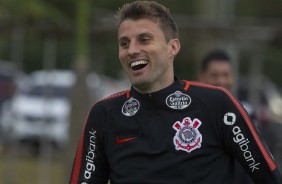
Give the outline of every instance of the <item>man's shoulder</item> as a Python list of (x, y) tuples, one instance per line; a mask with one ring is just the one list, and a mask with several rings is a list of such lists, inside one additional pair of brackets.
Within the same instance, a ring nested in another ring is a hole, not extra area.
[(100, 114), (98, 115), (106, 114), (112, 111), (113, 110), (121, 108), (121, 107), (124, 103), (126, 101), (127, 97), (128, 90), (124, 91), (123, 91), (115, 93), (99, 100), (91, 107), (90, 114)]
[(187, 83), (188, 83), (189, 87), (194, 87), (201, 91), (219, 91), (227, 93), (225, 92), (229, 90), (225, 90), (227, 89), (221, 87), (215, 86), (208, 84), (196, 81), (194, 81), (182, 80)]
[(216, 99), (224, 97), (232, 96), (232, 95), (229, 91), (224, 88), (207, 84), (195, 81), (187, 81), (183, 80), (189, 85), (189, 89), (188, 91), (193, 95), (204, 98)]
[(223, 108), (227, 106), (228, 104), (233, 103), (237, 104), (237, 101), (235, 97), (226, 89), (221, 87), (215, 86), (210, 85), (199, 82), (192, 81), (188, 81), (186, 82), (190, 85), (187, 91), (187, 94), (196, 102), (204, 104), (212, 109), (217, 108)]
[(117, 105), (121, 103), (126, 99), (129, 94), (129, 90), (124, 90), (126, 91), (121, 91), (108, 96), (97, 101), (94, 105), (95, 106), (113, 106)]

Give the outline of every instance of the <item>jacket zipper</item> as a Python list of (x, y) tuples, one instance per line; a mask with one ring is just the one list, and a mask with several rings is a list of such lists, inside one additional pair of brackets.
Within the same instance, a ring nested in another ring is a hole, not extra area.
[[(156, 125), (157, 127), (156, 122), (155, 116), (152, 117), (154, 118), (151, 125), (152, 131), (152, 148), (153, 150), (157, 149), (157, 143), (156, 145), (157, 141)], [(154, 116), (155, 112), (155, 108), (154, 105), (151, 100), (152, 100), (152, 96), (150, 92), (149, 94), (149, 99), (151, 106), (153, 114)]]

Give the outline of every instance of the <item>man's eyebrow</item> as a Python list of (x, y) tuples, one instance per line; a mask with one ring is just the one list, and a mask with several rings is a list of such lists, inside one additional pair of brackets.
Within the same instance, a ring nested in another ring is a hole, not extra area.
[(119, 38), (118, 41), (130, 40), (129, 39), (129, 38), (125, 36), (123, 36)]
[(139, 33), (138, 37), (142, 37), (147, 36), (152, 37), (154, 35), (148, 32), (145, 32), (140, 34)]

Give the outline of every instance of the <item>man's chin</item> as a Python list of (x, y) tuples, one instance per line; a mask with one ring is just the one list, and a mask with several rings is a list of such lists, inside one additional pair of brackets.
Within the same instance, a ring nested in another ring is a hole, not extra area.
[(135, 89), (140, 92), (146, 92), (149, 87), (149, 85), (147, 81), (132, 81), (132, 84)]
[(141, 86), (148, 84), (148, 81), (144, 79), (140, 78), (135, 78), (130, 80), (133, 86), (139, 87), (143, 87)]

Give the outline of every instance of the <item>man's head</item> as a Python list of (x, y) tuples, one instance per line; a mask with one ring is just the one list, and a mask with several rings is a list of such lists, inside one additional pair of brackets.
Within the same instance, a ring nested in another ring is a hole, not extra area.
[(170, 13), (170, 10), (164, 6), (153, 1), (134, 1), (134, 2), (123, 5), (118, 11), (116, 15), (117, 23), (118, 28), (122, 22), (127, 19), (136, 20), (144, 18), (150, 19), (158, 23), (160, 27), (164, 33), (166, 40), (169, 41), (170, 39), (174, 39), (178, 38), (178, 28)]
[(176, 24), (167, 8), (153, 1), (134, 1), (134, 2), (126, 4), (119, 9), (116, 16), (118, 25), (119, 58), (119, 59), (131, 82), (138, 91), (147, 93), (156, 91), (164, 88), (173, 83), (174, 78), (173, 63), (174, 58), (180, 50), (180, 44), (178, 38), (178, 33)]
[(234, 78), (233, 74), (232, 65), (231, 61), (229, 57), (224, 51), (220, 50), (214, 50), (206, 55), (201, 64), (200, 73), (200, 80), (201, 82), (217, 86), (223, 87), (229, 90), (231, 90), (232, 87), (234, 82)]

